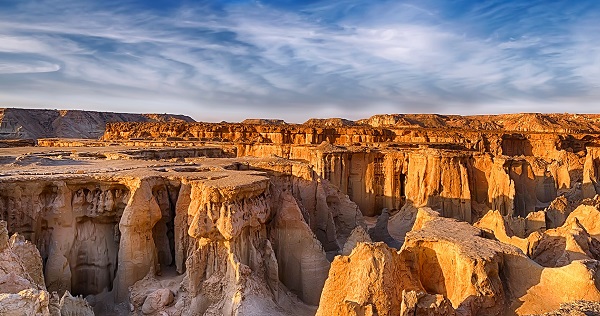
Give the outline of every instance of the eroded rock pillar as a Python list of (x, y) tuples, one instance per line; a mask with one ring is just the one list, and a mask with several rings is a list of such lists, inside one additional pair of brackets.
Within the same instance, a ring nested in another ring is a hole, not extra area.
[(155, 266), (157, 257), (155, 245), (152, 230), (154, 226), (161, 217), (161, 210), (155, 198), (152, 193), (151, 181), (147, 179), (142, 179), (131, 185), (130, 189), (132, 194), (127, 206), (124, 211), (119, 224), (119, 228), (121, 233), (120, 246), (118, 256), (118, 268), (115, 283), (116, 300), (121, 302), (128, 298), (128, 287), (144, 277)]

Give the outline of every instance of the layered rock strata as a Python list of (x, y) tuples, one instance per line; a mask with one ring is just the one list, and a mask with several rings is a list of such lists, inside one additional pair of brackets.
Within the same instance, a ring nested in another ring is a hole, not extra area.
[(165, 162), (158, 164), (131, 161), (129, 168), (119, 160), (96, 161), (72, 159), (70, 163), (84, 165), (85, 174), (72, 173), (63, 163), (64, 159), (51, 160), (47, 166), (36, 169), (45, 171), (24, 175), (19, 171), (27, 166), (7, 167), (0, 183), (0, 217), (8, 222), (8, 231), (21, 233), (40, 249), (41, 258), (30, 269), (40, 273), (34, 279), (60, 295), (69, 292), (86, 297), (97, 313), (128, 313), (150, 315), (164, 312), (178, 315), (219, 314), (231, 315), (262, 314), (311, 314), (319, 303), (321, 290), (327, 277), (331, 258), (341, 252), (353, 230), (364, 223), (358, 207), (327, 181), (318, 178), (308, 165), (277, 159), (247, 160), (205, 159), (203, 163)]
[(548, 208), (555, 198), (565, 195), (574, 200), (593, 196), (598, 192), (595, 147), (598, 143), (599, 122), (596, 116), (522, 114), (516, 115), (467, 117), (430, 115), (403, 115), (377, 116), (357, 122), (345, 122), (333, 120), (312, 120), (304, 124), (271, 124), (267, 121), (257, 124), (219, 123), (120, 123), (108, 124), (103, 139), (121, 144), (146, 144), (183, 146), (208, 144), (221, 147), (238, 157), (252, 156), (261, 157), (277, 156), (288, 159), (308, 161), (317, 173), (349, 196), (367, 216), (379, 215), (382, 208), (399, 209), (408, 202), (417, 207), (429, 205), (444, 215), (473, 223), (479, 219), (489, 210), (498, 210), (504, 215), (527, 217), (530, 213)]

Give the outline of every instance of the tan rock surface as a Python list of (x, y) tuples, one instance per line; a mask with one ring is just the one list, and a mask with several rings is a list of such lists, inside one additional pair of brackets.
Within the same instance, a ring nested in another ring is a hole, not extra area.
[[(481, 315), (528, 314), (549, 311), (564, 303), (579, 299), (595, 300), (599, 298), (600, 293), (596, 285), (598, 274), (598, 260), (574, 261), (560, 268), (543, 268), (523, 254), (518, 248), (482, 237), (482, 231), (465, 223), (441, 217), (428, 209), (420, 209), (415, 220), (414, 229), (408, 233), (402, 249), (398, 252), (381, 246), (369, 251), (375, 254), (370, 261), (368, 254), (360, 253), (360, 249), (369, 249), (368, 244), (360, 244), (349, 257), (337, 257), (333, 264), (322, 295), (318, 313), (322, 315), (370, 313), (376, 311), (381, 315), (399, 315), (402, 310), (419, 310), (425, 314), (434, 314), (441, 310), (451, 314), (456, 308), (456, 313), (462, 315)], [(398, 308), (402, 295), (395, 294), (404, 291), (404, 309)], [(420, 291), (429, 295), (422, 303), (417, 297)], [(369, 276), (385, 273), (377, 277)], [(407, 296), (411, 290), (415, 293)]]
[(600, 315), (600, 302), (584, 301), (576, 301), (574, 302), (562, 304), (558, 310), (542, 314), (541, 316), (595, 316)]
[[(414, 314), (501, 315), (540, 313), (558, 308), (560, 304), (578, 299), (598, 300), (598, 198), (594, 198), (598, 181), (599, 116), (559, 114), (524, 114), (489, 116), (384, 115), (354, 122), (341, 119), (315, 119), (300, 125), (259, 119), (238, 123), (109, 123), (102, 140), (40, 139), (39, 146), (61, 146), (0, 148), (0, 219), (6, 219), (8, 231), (24, 237), (2, 238), (10, 272), (0, 276), (5, 304), (18, 304), (32, 313), (89, 313), (88, 302), (98, 314), (166, 315), (305, 315), (371, 314), (386, 315)], [(70, 119), (85, 119), (86, 113), (62, 112), (52, 128), (67, 133), (80, 127), (67, 125)], [(370, 242), (382, 240), (400, 251)], [(48, 132), (32, 125), (31, 131)], [(69, 293), (87, 297), (73, 298)]]
[(367, 243), (372, 241), (369, 235), (362, 226), (357, 226), (352, 232), (350, 236), (344, 245), (341, 255), (346, 256), (350, 255), (353, 249), (360, 243)]
[(575, 216), (558, 228), (545, 231), (542, 235), (531, 256), (533, 260), (543, 266), (550, 267), (560, 267), (569, 264), (575, 260), (600, 259), (600, 241), (591, 237), (584, 227)]
[(585, 205), (581, 205), (575, 209), (572, 213), (570, 213), (566, 220), (566, 223), (576, 218), (578, 221), (592, 237), (594, 237), (600, 241), (600, 212), (597, 207)]
[[(274, 314), (310, 314), (312, 309), (308, 304), (316, 305), (329, 268), (323, 246), (308, 223), (313, 222), (315, 231), (324, 229), (323, 240), (334, 244), (339, 252), (338, 239), (345, 242), (361, 216), (358, 208), (338, 191), (323, 184), (299, 178), (290, 173), (283, 177), (272, 174), (272, 182), (265, 172), (228, 170), (230, 163), (215, 160), (205, 168), (191, 167), (178, 167), (176, 163), (166, 163), (169, 172), (160, 168), (143, 166), (131, 169), (115, 163), (116, 171), (103, 161), (92, 175), (61, 173), (62, 165), (49, 166), (53, 173), (31, 175), (44, 180), (33, 182), (13, 183), (22, 175), (7, 178), (3, 191), (8, 201), (19, 201), (9, 214), (27, 214), (27, 216), (9, 217), (11, 230), (30, 229), (35, 222), (43, 221), (53, 230), (36, 232), (30, 237), (43, 248), (43, 256), (48, 258), (45, 269), (46, 279), (54, 288), (85, 293), (99, 313), (124, 312), (118, 303), (130, 299), (131, 287), (148, 275), (169, 273), (178, 266), (187, 277), (180, 283), (185, 290), (174, 290), (173, 303), (165, 303), (162, 295), (147, 293), (142, 301), (133, 305), (134, 311), (151, 315), (181, 309), (181, 303), (191, 307), (183, 314), (223, 312), (227, 314), (260, 313), (267, 310)], [(115, 309), (105, 309), (106, 304), (115, 304)], [(327, 219), (329, 224), (320, 227), (322, 219)]]
[(23, 236), (15, 234), (9, 239), (5, 221), (0, 221), (0, 314), (10, 316), (66, 316), (79, 315), (84, 316), (95, 315), (89, 305), (81, 297), (75, 298), (66, 291), (60, 300), (55, 294), (51, 295), (45, 288), (42, 270), (42, 260), (38, 251), (34, 245), (24, 240)]
[(334, 260), (322, 294), (317, 315), (390, 315), (399, 314), (402, 300), (402, 290), (408, 288), (419, 289), (417, 280), (410, 280), (410, 267), (403, 262), (397, 252), (383, 243), (359, 243), (348, 257), (339, 256)]
[(515, 246), (521, 250), (524, 254), (531, 255), (534, 250), (537, 246), (542, 235), (538, 233), (531, 234), (526, 238), (520, 238), (515, 235), (507, 219), (501, 215), (499, 211), (490, 211), (480, 220), (473, 225), (478, 228), (479, 228), (492, 235), (496, 239), (501, 242)]
[(400, 314), (401, 316), (420, 315), (426, 316), (447, 315), (451, 316), (456, 315), (456, 312), (452, 306), (450, 301), (442, 295), (438, 294), (429, 294), (425, 292), (408, 291), (403, 291), (402, 296), (402, 301)]

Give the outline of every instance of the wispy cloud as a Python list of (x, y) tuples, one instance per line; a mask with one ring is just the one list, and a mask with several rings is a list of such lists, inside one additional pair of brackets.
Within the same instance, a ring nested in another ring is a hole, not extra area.
[(0, 63), (0, 74), (18, 74), (39, 73), (52, 72), (60, 70), (60, 66), (51, 63), (40, 61), (24, 62), (14, 61), (9, 63)]
[(310, 4), (273, 5), (266, 2), (237, 1), (227, 4), (184, 5), (158, 9), (132, 2), (100, 4), (90, 1), (55, 1), (42, 2), (26, 0), (0, 11), (0, 95), (3, 105), (30, 105), (41, 101), (40, 106), (69, 107), (120, 111), (183, 112), (205, 120), (238, 120), (248, 116), (279, 117), (292, 121), (302, 121), (313, 116), (342, 116), (353, 118), (384, 112), (432, 112), (455, 113), (522, 111), (595, 111), (588, 106), (600, 99), (600, 36), (597, 13), (599, 6), (592, 1), (582, 1), (567, 8), (547, 7), (546, 2), (492, 1), (458, 1), (453, 8), (444, 2), (432, 2), (428, 5), (394, 1), (314, 1)]

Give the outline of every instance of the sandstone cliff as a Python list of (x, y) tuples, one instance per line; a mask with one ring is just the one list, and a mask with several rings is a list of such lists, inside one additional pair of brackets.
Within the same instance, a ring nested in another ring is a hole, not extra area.
[[(20, 170), (32, 167), (28, 162), (8, 168), (0, 182), (0, 218), (7, 220), (9, 231), (23, 233), (40, 251), (41, 257), (31, 269), (40, 273), (34, 279), (61, 295), (68, 292), (85, 296), (98, 314), (127, 313), (157, 315), (164, 312), (179, 315), (215, 314), (236, 315), (261, 314), (311, 314), (319, 302), (321, 290), (329, 271), (329, 260), (340, 252), (354, 229), (363, 223), (359, 208), (326, 180), (320, 180), (306, 164), (278, 159), (244, 160), (203, 159), (202, 164), (194, 163), (163, 162), (160, 168), (151, 162), (109, 160), (105, 161), (49, 158), (46, 165), (26, 175)], [(82, 165), (86, 173), (71, 173), (68, 164)]]
[(595, 146), (600, 144), (597, 115), (543, 114), (516, 114), (493, 116), (388, 115), (350, 123), (340, 119), (314, 119), (302, 124), (179, 123), (109, 123), (103, 138), (106, 143), (134, 146), (219, 146), (238, 156), (277, 157), (310, 162), (319, 176), (329, 181), (358, 205), (364, 215), (377, 216), (384, 207), (392, 210), (399, 209), (407, 202), (416, 206), (429, 205), (450, 217), (475, 222), (489, 210), (499, 210), (504, 215), (527, 217), (530, 213), (547, 208), (555, 198), (564, 195), (573, 201), (596, 194), (597, 168)]

